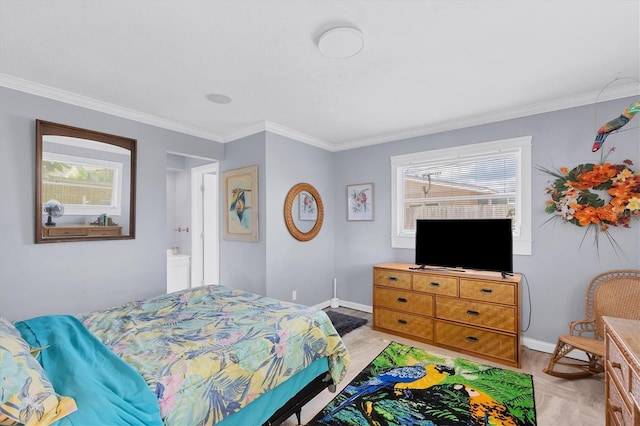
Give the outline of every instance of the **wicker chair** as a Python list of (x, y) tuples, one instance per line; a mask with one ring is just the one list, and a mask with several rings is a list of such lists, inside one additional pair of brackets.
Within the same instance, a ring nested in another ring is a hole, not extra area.
[[(604, 359), (605, 353), (603, 316), (640, 320), (640, 270), (614, 270), (597, 275), (591, 282), (586, 292), (585, 313), (585, 320), (569, 322), (569, 334), (559, 336), (555, 350), (544, 373), (563, 378), (578, 378), (600, 373), (604, 371)], [(580, 350), (586, 353), (589, 362), (566, 357), (572, 350)], [(559, 364), (568, 368), (557, 368)]]

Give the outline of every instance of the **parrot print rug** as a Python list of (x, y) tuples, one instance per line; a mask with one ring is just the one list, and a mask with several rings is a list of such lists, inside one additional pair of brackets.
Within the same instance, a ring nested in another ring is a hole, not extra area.
[(485, 425), (536, 426), (536, 415), (532, 375), (524, 373), (475, 363), (464, 359), (431, 354), (424, 350), (392, 342), (311, 421), (308, 425), (410, 425), (439, 426), (466, 425), (470, 426)]

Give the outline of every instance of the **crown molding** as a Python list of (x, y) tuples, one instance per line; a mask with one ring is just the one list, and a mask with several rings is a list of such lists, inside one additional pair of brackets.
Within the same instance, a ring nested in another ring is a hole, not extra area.
[(135, 121), (193, 136), (202, 138), (218, 142), (222, 139), (220, 135), (210, 133), (201, 129), (190, 127), (176, 122), (140, 112), (66, 91), (19, 78), (6, 74), (0, 73), (0, 87), (4, 87), (24, 92), (54, 100)]
[(528, 105), (455, 120), (451, 120), (422, 127), (344, 142), (331, 143), (268, 120), (263, 121), (226, 135), (215, 134), (168, 120), (65, 91), (36, 83), (9, 75), (0, 73), (0, 86), (67, 103), (162, 128), (218, 142), (225, 143), (265, 131), (276, 134), (332, 152), (347, 150), (423, 136), (539, 114), (627, 97), (640, 95), (640, 86), (637, 82), (601, 90)]
[(220, 142), (225, 143), (231, 142), (236, 140), (256, 134), (262, 132), (266, 131), (265, 122), (259, 122), (248, 126), (235, 132), (226, 134), (225, 136), (220, 139)]
[(269, 121), (265, 121), (265, 130), (289, 138), (329, 151), (334, 151), (334, 145), (325, 141), (303, 133)]
[(231, 134), (225, 136), (222, 142), (226, 143), (261, 132), (267, 132), (293, 139), (297, 141), (329, 151), (333, 151), (333, 145), (327, 142), (271, 121), (266, 120), (247, 127)]
[(605, 91), (597, 91), (528, 105), (518, 108), (503, 110), (486, 114), (443, 122), (432, 125), (374, 137), (333, 144), (333, 151), (341, 151), (406, 139), (487, 124), (565, 109), (598, 103), (627, 97), (640, 95), (640, 84), (636, 83), (610, 88)]

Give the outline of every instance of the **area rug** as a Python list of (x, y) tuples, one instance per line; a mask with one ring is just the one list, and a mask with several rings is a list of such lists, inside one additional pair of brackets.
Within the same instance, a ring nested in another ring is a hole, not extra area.
[(342, 336), (366, 324), (367, 323), (367, 319), (357, 317), (349, 315), (334, 311), (326, 311), (326, 313), (336, 329), (339, 335)]
[(536, 426), (536, 415), (532, 375), (511, 370), (478, 364), (464, 359), (432, 354), (420, 349), (392, 342), (361, 372), (308, 424), (313, 425), (463, 425), (493, 425)]

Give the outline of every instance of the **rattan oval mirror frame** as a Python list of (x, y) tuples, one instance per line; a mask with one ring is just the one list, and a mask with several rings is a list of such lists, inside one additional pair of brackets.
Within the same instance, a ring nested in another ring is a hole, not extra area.
[[(302, 182), (295, 185), (290, 189), (286, 197), (284, 207), (284, 216), (287, 229), (294, 238), (300, 241), (309, 241), (316, 237), (322, 226), (324, 214), (324, 210), (322, 200), (317, 190), (311, 184)], [(313, 227), (307, 232), (303, 232), (299, 230), (294, 221), (293, 214), (293, 205), (296, 198), (303, 190), (311, 194), (315, 198), (317, 209), (317, 216)]]

